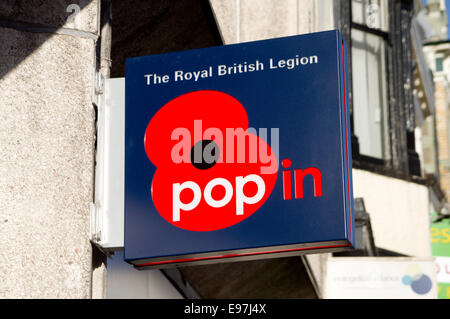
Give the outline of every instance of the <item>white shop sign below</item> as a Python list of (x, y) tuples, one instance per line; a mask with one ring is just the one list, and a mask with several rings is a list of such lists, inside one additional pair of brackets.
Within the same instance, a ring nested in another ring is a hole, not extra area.
[(436, 269), (433, 258), (393, 257), (337, 257), (328, 259), (324, 297), (328, 299), (437, 299)]
[(436, 257), (435, 260), (437, 271), (437, 282), (440, 283), (450, 283), (450, 257)]

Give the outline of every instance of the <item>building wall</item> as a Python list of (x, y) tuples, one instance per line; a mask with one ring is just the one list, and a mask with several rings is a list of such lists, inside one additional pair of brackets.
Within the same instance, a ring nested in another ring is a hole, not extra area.
[[(450, 72), (450, 44), (448, 41), (448, 18), (446, 12), (446, 6), (447, 2), (443, 0), (429, 0), (426, 5), (427, 11), (427, 19), (434, 29), (436, 36), (428, 39), (428, 43), (424, 46), (424, 51), (427, 56), (428, 64), (434, 75), (435, 93), (436, 136), (438, 147), (438, 160), (440, 179), (440, 185), (445, 195), (447, 202), (450, 200), (450, 90), (449, 86)], [(442, 59), (442, 70), (437, 70), (437, 59)]]
[[(439, 169), (441, 181), (441, 187), (445, 194), (448, 202), (450, 199), (450, 90), (447, 78), (442, 76), (436, 78), (435, 84), (436, 114), (436, 131), (439, 148)], [(450, 60), (450, 56), (449, 58), (446, 60)]]
[[(89, 241), (89, 204), (92, 200), (93, 188), (94, 110), (92, 105), (93, 77), (95, 62), (95, 41), (98, 31), (98, 0), (15, 1), (7, 0), (0, 3), (0, 119), (0, 152), (2, 156), (0, 167), (0, 298), (88, 298), (91, 294), (91, 247)], [(66, 12), (69, 4), (77, 4), (80, 10), (73, 20), (66, 21), (73, 11)]]
[(428, 189), (426, 186), (397, 179), (357, 169), (353, 169), (353, 178), (354, 198), (363, 198), (365, 204), (366, 210), (370, 215), (376, 246), (382, 248), (400, 253), (405, 255), (423, 257), (431, 256), (431, 252), (429, 228), (429, 204)]
[(446, 0), (428, 0), (426, 6), (427, 12), (427, 16), (428, 20), (431, 24), (436, 33), (436, 37), (434, 40), (447, 38), (447, 23), (446, 4)]
[[(450, 42), (443, 41), (428, 44), (423, 48), (426, 55), (428, 64), (434, 75), (435, 110), (436, 134), (438, 149), (438, 161), (440, 180), (440, 185), (446, 197), (447, 203), (450, 199), (450, 89), (449, 85), (450, 73)], [(437, 58), (442, 58), (442, 71), (436, 70), (436, 62)]]

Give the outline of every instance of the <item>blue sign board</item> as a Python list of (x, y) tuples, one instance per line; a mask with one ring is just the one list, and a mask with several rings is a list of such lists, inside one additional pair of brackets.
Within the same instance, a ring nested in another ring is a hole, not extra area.
[(345, 46), (338, 30), (318, 33), (126, 59), (125, 182), (125, 260), (139, 269), (158, 268), (202, 263), (288, 256), (306, 253), (334, 251), (352, 248), (354, 239), (350, 120), (347, 94)]

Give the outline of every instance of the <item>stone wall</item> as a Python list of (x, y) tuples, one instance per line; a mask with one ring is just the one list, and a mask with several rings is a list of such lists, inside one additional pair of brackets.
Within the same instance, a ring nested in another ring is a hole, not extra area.
[[(89, 298), (91, 294), (91, 246), (89, 240), (89, 205), (93, 197), (94, 120), (95, 114), (92, 102), (96, 39), (98, 35), (98, 0), (84, 0), (20, 1), (5, 0), (0, 3), (0, 150), (0, 243), (0, 298)], [(77, 5), (73, 11), (67, 11), (69, 4)], [(78, 13), (71, 19), (67, 20), (72, 13)]]
[(435, 105), (436, 117), (436, 132), (439, 148), (439, 152), (438, 156), (439, 160), (439, 165), (440, 181), (441, 187), (445, 194), (448, 202), (450, 199), (450, 143), (449, 139), (450, 130), (449, 126), (450, 122), (449, 91), (448, 81), (446, 77), (442, 77), (435, 81), (435, 97), (436, 101)]

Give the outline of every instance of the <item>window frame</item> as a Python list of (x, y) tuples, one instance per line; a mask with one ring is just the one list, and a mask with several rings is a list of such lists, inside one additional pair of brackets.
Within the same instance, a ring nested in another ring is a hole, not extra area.
[[(383, 149), (387, 148), (383, 155), (384, 157), (388, 152), (389, 154), (388, 158), (381, 158), (360, 154), (359, 155), (360, 159), (371, 163), (386, 166), (390, 165), (389, 161), (392, 157), (392, 150), (391, 145), (392, 143), (389, 132), (389, 128), (390, 94), (391, 87), (390, 89), (389, 75), (392, 71), (389, 69), (390, 65), (389, 61), (392, 59), (392, 43), (390, 35), (388, 32), (377, 29), (373, 29), (365, 25), (351, 21), (349, 51), (350, 58), (352, 58), (352, 41), (351, 34), (352, 30), (356, 30), (376, 36), (380, 38), (384, 41), (384, 46), (385, 50), (384, 54), (385, 58), (384, 65), (386, 72), (385, 76), (386, 86), (386, 95), (385, 97), (387, 117), (382, 116), (388, 121), (383, 120), (381, 136), (383, 147)], [(353, 97), (353, 86), (350, 87)], [(350, 14), (352, 12), (350, 6)]]
[[(441, 54), (439, 54), (435, 56), (435, 71), (436, 73), (440, 73), (444, 71), (444, 56)], [(440, 66), (439, 71), (438, 69), (438, 65)], [(439, 61), (440, 63), (437, 62)]]
[[(348, 47), (347, 54), (347, 61), (349, 77), (349, 102), (351, 118), (352, 144), (352, 155), (353, 167), (371, 171), (377, 173), (410, 181), (425, 182), (421, 176), (420, 161), (415, 149), (414, 131), (415, 125), (413, 91), (413, 66), (412, 47), (410, 31), (413, 14), (413, 0), (388, 0), (389, 24), (388, 31), (373, 29), (363, 24), (352, 22), (352, 0), (344, 1), (335, 1), (334, 10), (336, 25)], [(385, 41), (387, 97), (387, 135), (383, 143), (388, 142), (389, 159), (382, 159), (360, 154), (358, 138), (355, 134), (354, 129), (352, 86), (351, 33), (352, 28), (358, 30), (382, 37)]]

